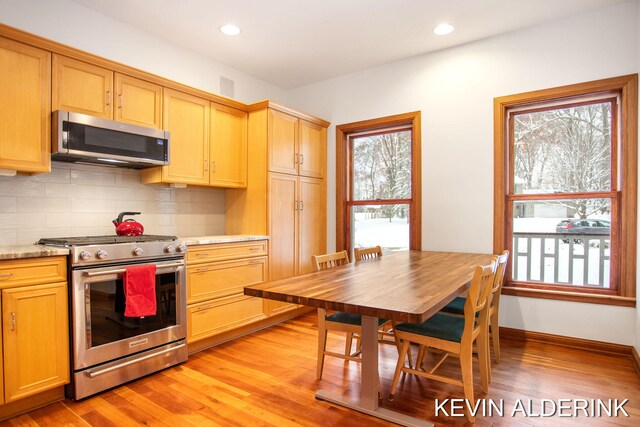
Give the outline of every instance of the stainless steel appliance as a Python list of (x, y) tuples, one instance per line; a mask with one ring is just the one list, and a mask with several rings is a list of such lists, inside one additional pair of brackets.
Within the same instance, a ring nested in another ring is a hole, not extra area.
[[(40, 239), (39, 244), (69, 247), (70, 317), (72, 352), (72, 382), (66, 391), (69, 398), (80, 399), (126, 382), (187, 360), (186, 333), (186, 306), (185, 245), (172, 236), (143, 235), (139, 236), (93, 236), (76, 238)], [(124, 317), (124, 300), (123, 276), (128, 266), (154, 264), (156, 269), (155, 291), (157, 308), (156, 316), (134, 317)]]
[(169, 164), (169, 154), (170, 132), (161, 130), (134, 125), (63, 110), (53, 112), (52, 160), (56, 160), (97, 164), (133, 168), (138, 169)]

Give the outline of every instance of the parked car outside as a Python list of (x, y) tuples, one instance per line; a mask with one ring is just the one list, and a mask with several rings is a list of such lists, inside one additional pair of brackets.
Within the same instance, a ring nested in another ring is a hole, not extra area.
[[(568, 219), (562, 220), (556, 225), (556, 232), (566, 234), (598, 235), (610, 235), (610, 221), (598, 219), (585, 219), (572, 218)], [(574, 243), (581, 243), (582, 239), (574, 239)], [(569, 239), (563, 239), (563, 243), (568, 243)]]

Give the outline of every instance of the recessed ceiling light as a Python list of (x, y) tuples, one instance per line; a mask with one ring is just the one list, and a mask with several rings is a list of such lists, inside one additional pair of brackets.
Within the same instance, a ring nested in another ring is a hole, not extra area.
[(232, 24), (226, 24), (222, 26), (221, 25), (220, 30), (221, 32), (226, 35), (233, 36), (240, 34), (241, 30), (236, 25)]
[(454, 30), (453, 26), (447, 23), (441, 23), (433, 29), (434, 34), (439, 35), (445, 35), (449, 34)]

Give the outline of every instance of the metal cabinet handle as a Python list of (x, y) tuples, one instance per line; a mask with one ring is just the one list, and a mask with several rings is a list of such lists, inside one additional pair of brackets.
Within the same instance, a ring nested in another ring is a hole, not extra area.
[(210, 160), (206, 159), (204, 161), (204, 168), (205, 172), (208, 172), (209, 170), (209, 161)]
[(14, 274), (12, 273), (2, 273), (1, 272), (0, 277), (10, 277)]
[(299, 157), (299, 163), (301, 166), (304, 162), (304, 158), (303, 154), (300, 154)]
[(216, 171), (216, 163), (215, 159), (212, 163), (212, 172), (215, 173)]
[(299, 202), (300, 204), (299, 210), (302, 211), (303, 209), (303, 202), (302, 200)]
[(123, 103), (123, 96), (124, 95), (120, 94), (118, 96), (118, 108), (120, 108), (121, 110)]
[(299, 156), (296, 152), (296, 154), (294, 154), (294, 164), (298, 164), (299, 162)]
[(16, 324), (16, 314), (15, 312), (11, 312), (10, 316), (11, 318), (11, 331), (15, 331), (17, 329)]
[(106, 105), (109, 106), (111, 105), (111, 100), (112, 102), (111, 95), (111, 91), (109, 90), (107, 90), (106, 95)]

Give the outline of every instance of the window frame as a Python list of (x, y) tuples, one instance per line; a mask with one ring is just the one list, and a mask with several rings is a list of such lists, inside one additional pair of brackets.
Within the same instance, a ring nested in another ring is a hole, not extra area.
[[(413, 250), (421, 250), (421, 127), (420, 123), (421, 113), (418, 111), (340, 125), (336, 126), (336, 250), (349, 250), (351, 246), (350, 213), (350, 206), (378, 204), (383, 205), (400, 203), (409, 205), (409, 220), (410, 226), (409, 247)], [(352, 172), (351, 138), (366, 134), (371, 135), (390, 132), (401, 127), (405, 127), (412, 132), (411, 158), (412, 166), (411, 199), (391, 199), (377, 200), (373, 203), (368, 200), (353, 200), (349, 174)]]
[[(511, 174), (513, 162), (508, 111), (516, 108), (557, 101), (570, 101), (575, 98), (578, 105), (585, 96), (608, 94), (619, 97), (618, 118), (620, 125), (618, 160), (612, 167), (612, 191), (607, 193), (616, 192), (617, 197), (612, 197), (612, 208), (618, 212), (618, 228), (611, 228), (611, 283), (614, 291), (579, 288), (551, 284), (547, 285), (537, 283), (533, 286), (520, 283), (512, 283), (511, 277), (505, 277), (504, 294), (531, 297), (625, 306), (635, 306), (636, 286), (637, 158), (637, 131), (638, 113), (637, 74), (630, 75), (494, 98), (494, 252), (498, 253), (512, 246), (512, 217)], [(579, 198), (581, 193), (571, 193), (572, 197)], [(591, 197), (599, 193), (583, 193)], [(559, 198), (566, 193), (549, 197)], [(612, 138), (612, 149), (617, 148)], [(538, 199), (540, 195), (533, 195), (533, 199)], [(525, 108), (530, 112), (533, 108)]]

